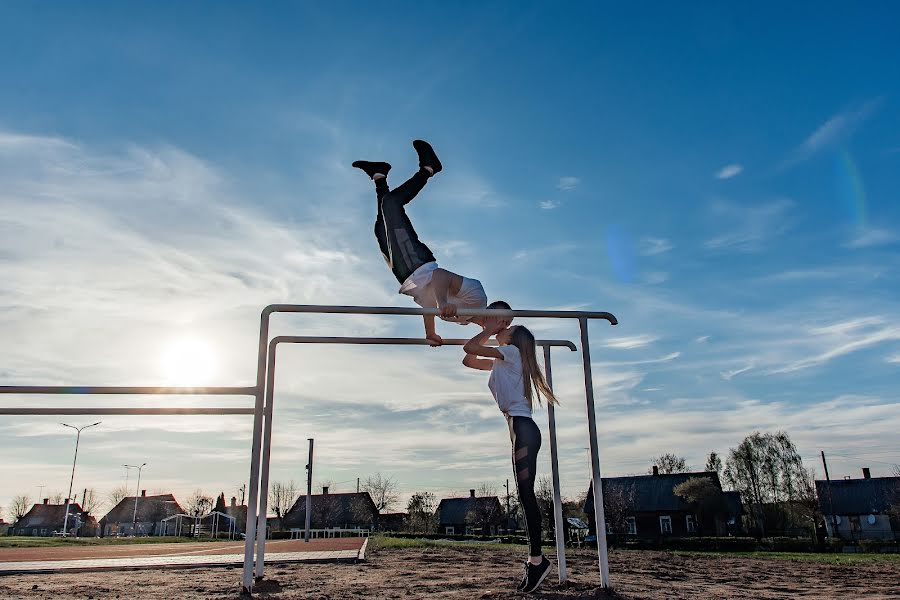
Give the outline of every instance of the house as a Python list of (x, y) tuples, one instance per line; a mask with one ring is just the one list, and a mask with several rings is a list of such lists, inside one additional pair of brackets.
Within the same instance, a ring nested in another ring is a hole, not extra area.
[(44, 499), (42, 504), (36, 504), (21, 518), (12, 527), (14, 535), (25, 536), (50, 536), (62, 532), (65, 526), (69, 535), (84, 536), (93, 536), (97, 534), (97, 523), (94, 517), (83, 511), (78, 503), (69, 503), (68, 508), (68, 521), (66, 522), (67, 504), (50, 504), (48, 499)]
[[(328, 487), (323, 487), (323, 493), (311, 495), (311, 510), (310, 529), (340, 528), (345, 529), (374, 529), (379, 519), (379, 511), (368, 492), (329, 493)], [(304, 493), (298, 497), (294, 504), (283, 517), (281, 525), (284, 529), (304, 529), (306, 522), (306, 497)]]
[[(660, 474), (655, 466), (651, 475), (603, 478), (604, 511), (607, 523), (607, 532), (639, 537), (652, 538), (665, 536), (714, 535), (725, 535), (738, 532), (741, 512), (739, 492), (723, 492), (716, 472), (700, 472), (669, 474)], [(702, 507), (693, 506), (674, 493), (674, 488), (692, 478), (706, 478), (712, 483), (712, 494)], [(595, 532), (593, 488), (591, 483), (584, 506), (591, 533)]]
[(409, 514), (402, 512), (396, 513), (384, 513), (379, 515), (378, 524), (378, 528), (383, 531), (388, 531), (395, 532), (406, 531), (409, 527)]
[(900, 535), (900, 477), (871, 477), (869, 468), (863, 468), (863, 479), (850, 479), (826, 481), (818, 480), (815, 483), (820, 511), (824, 516), (826, 530), (829, 537), (836, 537), (849, 540), (874, 539), (897, 539)]
[(438, 519), (438, 531), (448, 535), (467, 534), (496, 535), (504, 522), (504, 517), (499, 498), (495, 496), (476, 497), (474, 489), (470, 489), (470, 496), (463, 498), (454, 498), (442, 499), (437, 507)]
[(100, 520), (101, 536), (129, 536), (136, 535), (143, 536), (158, 535), (162, 533), (161, 524), (163, 520), (178, 514), (185, 513), (172, 494), (166, 494), (146, 496), (146, 490), (142, 490), (140, 497), (127, 497), (122, 500)]
[(0, 516), (0, 536), (5, 536), (12, 535), (12, 529), (13, 525), (7, 522)]
[(247, 512), (247, 505), (245, 504), (238, 505), (236, 497), (232, 496), (230, 500), (230, 505), (226, 506), (224, 512), (229, 516), (235, 519), (235, 533), (238, 534), (244, 533), (246, 528)]

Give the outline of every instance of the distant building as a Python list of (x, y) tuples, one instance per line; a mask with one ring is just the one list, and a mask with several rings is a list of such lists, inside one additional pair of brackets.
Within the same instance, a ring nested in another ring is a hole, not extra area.
[(504, 523), (504, 516), (498, 496), (476, 497), (475, 490), (470, 488), (470, 496), (462, 498), (452, 498), (442, 499), (437, 507), (438, 519), (438, 531), (447, 535), (496, 535)]
[[(368, 492), (338, 493), (328, 493), (328, 487), (323, 487), (323, 494), (311, 494), (311, 529), (327, 529), (331, 528), (352, 529), (363, 529), (374, 530), (379, 520), (379, 512), (374, 502)], [(306, 516), (306, 495), (302, 494), (297, 499), (294, 504), (283, 517), (281, 525), (282, 529), (300, 529), (305, 528)]]
[(101, 536), (142, 536), (161, 535), (161, 522), (169, 517), (180, 514), (184, 514), (184, 510), (177, 502), (172, 494), (166, 494), (146, 496), (146, 490), (142, 490), (140, 497), (125, 497), (100, 520)]
[(44, 499), (42, 504), (36, 504), (20, 519), (12, 527), (14, 535), (44, 537), (62, 533), (64, 526), (67, 527), (67, 535), (91, 537), (97, 535), (97, 523), (95, 518), (81, 509), (79, 503), (69, 503), (68, 508), (68, 520), (66, 524), (66, 504), (50, 504), (48, 499)]
[(900, 524), (896, 516), (892, 519), (889, 509), (893, 506), (900, 507), (900, 477), (883, 477), (871, 478), (869, 468), (863, 468), (863, 479), (851, 479), (826, 481), (822, 480), (815, 481), (820, 511), (824, 516), (826, 530), (829, 537), (837, 537), (847, 540), (876, 539), (900, 539)]
[(400, 512), (395, 513), (384, 513), (379, 515), (378, 524), (378, 528), (383, 531), (387, 531), (398, 532), (407, 530), (409, 526), (409, 517), (408, 513)]
[(0, 536), (5, 536), (12, 535), (12, 529), (13, 525), (7, 522), (0, 516)]
[(231, 497), (230, 501), (230, 505), (226, 506), (224, 512), (228, 515), (235, 519), (236, 534), (245, 533), (247, 516), (247, 505), (245, 504), (238, 505), (236, 497)]
[[(650, 475), (602, 478), (605, 512), (607, 519), (607, 532), (639, 537), (654, 538), (666, 536), (715, 535), (725, 535), (737, 533), (740, 527), (741, 505), (739, 492), (723, 492), (716, 472), (700, 472), (669, 474), (660, 474), (654, 466), (654, 473)], [(705, 478), (711, 480), (718, 492), (718, 498), (713, 498), (714, 510), (699, 511), (674, 493), (674, 488), (692, 478)], [(590, 484), (584, 507), (591, 533), (595, 533), (593, 488)]]

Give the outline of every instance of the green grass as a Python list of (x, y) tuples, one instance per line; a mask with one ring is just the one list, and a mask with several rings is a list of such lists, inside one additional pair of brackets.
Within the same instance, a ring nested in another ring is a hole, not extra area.
[(695, 556), (710, 556), (708, 555), (735, 557), (744, 557), (781, 560), (815, 562), (837, 565), (849, 565), (871, 563), (893, 563), (900, 564), (900, 554), (881, 553), (813, 553), (791, 552), (722, 552), (672, 551), (676, 554)]
[(228, 540), (214, 540), (210, 538), (162, 537), (114, 538), (68, 538), (13, 536), (11, 537), (0, 537), (0, 548), (39, 548), (73, 546), (97, 546), (120, 545), (164, 543), (186, 543), (195, 542), (226, 541)]

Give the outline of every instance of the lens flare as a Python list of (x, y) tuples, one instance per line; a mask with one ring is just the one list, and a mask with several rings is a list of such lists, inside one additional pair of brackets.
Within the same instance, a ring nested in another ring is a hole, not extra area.
[(614, 275), (622, 282), (631, 283), (634, 279), (636, 261), (634, 243), (621, 226), (613, 224), (607, 228), (606, 243), (607, 257)]
[(852, 224), (860, 228), (865, 227), (867, 218), (867, 202), (865, 190), (862, 179), (856, 164), (851, 155), (844, 149), (839, 152), (836, 158), (835, 169), (836, 192), (843, 211), (845, 211)]

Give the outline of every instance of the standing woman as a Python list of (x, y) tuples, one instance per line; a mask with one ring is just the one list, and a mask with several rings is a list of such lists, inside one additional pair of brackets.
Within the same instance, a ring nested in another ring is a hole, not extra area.
[[(526, 327), (518, 325), (506, 328), (503, 322), (489, 318), (485, 323), (485, 329), (465, 344), (463, 365), (478, 370), (491, 371), (488, 386), (500, 409), (507, 418), (512, 445), (512, 455), (519, 499), (523, 508), (530, 549), (523, 578), (516, 590), (526, 593), (536, 590), (550, 571), (551, 563), (541, 552), (541, 512), (534, 492), (537, 458), (541, 443), (540, 430), (532, 418), (533, 401), (543, 395), (551, 405), (558, 402), (544, 379), (537, 362), (534, 336)], [(489, 347), (484, 344), (495, 334), (500, 347)]]

